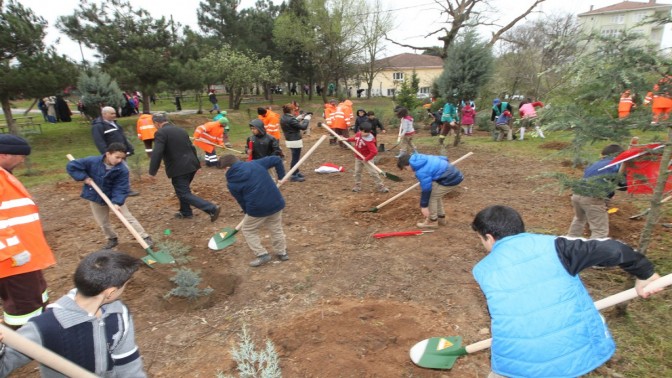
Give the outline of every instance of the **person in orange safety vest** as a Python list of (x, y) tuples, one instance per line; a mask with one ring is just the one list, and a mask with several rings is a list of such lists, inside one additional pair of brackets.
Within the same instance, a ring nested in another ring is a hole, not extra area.
[(138, 138), (142, 141), (145, 147), (145, 151), (148, 157), (151, 158), (152, 149), (153, 147), (154, 135), (157, 130), (153, 123), (151, 114), (141, 114), (137, 121), (136, 127), (137, 131)]
[(272, 111), (269, 106), (268, 108), (259, 107), (257, 111), (258, 111), (258, 118), (263, 122), (265, 127), (266, 133), (272, 136), (277, 140), (280, 141), (281, 135), (280, 119), (280, 115)]
[(672, 86), (672, 76), (668, 75), (659, 80), (657, 84), (654, 84), (653, 91), (648, 93), (646, 98), (651, 98), (652, 114), (653, 112), (652, 124), (656, 124), (660, 121), (665, 121), (669, 119), (670, 113), (672, 110), (672, 96), (670, 86)]
[(28, 191), (12, 173), (13, 169), (22, 163), (32, 150), (24, 138), (8, 134), (1, 134), (0, 139), (0, 296), (2, 302), (4, 323), (14, 328), (18, 328), (26, 323), (29, 319), (42, 313), (48, 302), (47, 286), (42, 270), (55, 264), (55, 258), (45, 238), (37, 206)]
[(197, 127), (193, 135), (194, 140), (194, 144), (205, 152), (205, 162), (207, 167), (216, 167), (219, 160), (215, 150), (216, 146), (214, 145), (222, 146), (226, 140), (224, 131), (225, 123), (225, 118), (221, 118), (217, 121), (211, 121)]
[[(335, 99), (331, 99), (329, 108), (325, 104), (325, 117), (327, 125), (337, 134), (342, 137), (347, 139), (349, 136), (349, 129), (351, 125), (351, 110), (349, 110), (347, 106), (342, 103), (339, 104)], [(346, 142), (339, 142), (342, 148), (346, 148), (344, 144)], [(336, 144), (335, 137), (333, 142), (330, 141), (330, 144)]]
[(630, 90), (625, 90), (621, 95), (619, 102), (618, 109), (618, 115), (619, 119), (623, 119), (629, 116), (632, 109), (636, 107), (633, 101), (633, 98)]

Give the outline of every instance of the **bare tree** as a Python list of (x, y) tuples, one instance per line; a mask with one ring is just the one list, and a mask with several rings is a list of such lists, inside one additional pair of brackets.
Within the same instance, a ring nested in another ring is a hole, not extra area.
[(367, 13), (367, 17), (362, 24), (362, 41), (364, 50), (363, 55), (363, 62), (361, 74), (367, 85), (367, 98), (371, 97), (373, 82), (378, 73), (382, 71), (384, 66), (380, 65), (376, 65), (376, 58), (385, 50), (381, 42), (385, 36), (393, 27), (393, 22), (390, 13), (383, 11), (381, 0), (376, 0), (373, 6), (369, 7)]
[[(497, 24), (497, 20), (487, 16), (487, 13), (493, 8), (488, 0), (434, 0), (436, 4), (441, 7), (441, 14), (446, 14), (446, 23), (447, 27), (442, 27), (434, 31), (427, 34), (425, 38), (435, 35), (438, 35), (437, 39), (444, 43), (441, 53), (441, 57), (445, 59), (447, 55), (448, 50), (461, 30), (466, 27), (475, 28), (479, 26), (500, 27), (497, 31), (493, 32), (490, 40), (487, 44), (492, 45), (506, 32), (531, 13), (537, 6), (546, 0), (534, 0), (528, 9), (507, 24), (502, 26)], [(386, 37), (386, 40), (397, 45), (410, 48), (427, 51), (428, 50), (434, 51), (434, 47), (421, 47), (403, 44), (394, 41)]]

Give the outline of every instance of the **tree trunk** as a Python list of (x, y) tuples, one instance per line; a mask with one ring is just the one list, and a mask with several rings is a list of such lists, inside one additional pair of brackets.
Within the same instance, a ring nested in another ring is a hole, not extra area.
[(15, 124), (12, 114), (11, 109), (11, 105), (8, 97), (1, 97), (0, 101), (2, 105), (2, 109), (5, 116), (6, 122), (8, 127), (9, 133), (14, 135), (18, 135), (18, 130)]
[(201, 94), (197, 91), (195, 95), (195, 98), (198, 104), (198, 107), (197, 114), (203, 114), (203, 103)]
[(235, 109), (234, 94), (234, 89), (229, 87), (227, 87), (227, 90), (229, 94), (229, 104), (228, 108), (231, 109)]
[(142, 114), (149, 114), (151, 113), (150, 108), (150, 102), (151, 104), (150, 96), (147, 91), (143, 90), (143, 96), (142, 94), (143, 99), (142, 110)]
[(233, 109), (235, 110), (239, 110), (240, 108), (240, 104), (242, 100), (242, 88), (239, 88), (235, 90), (234, 107)]
[[(37, 97), (26, 110), (23, 114), (25, 116), (27, 116), (35, 105), (39, 100)], [(0, 3), (1, 5), (1, 1)]]

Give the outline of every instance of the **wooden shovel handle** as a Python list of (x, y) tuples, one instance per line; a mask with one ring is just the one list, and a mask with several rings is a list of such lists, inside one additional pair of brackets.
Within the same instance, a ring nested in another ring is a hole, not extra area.
[[(338, 139), (340, 140), (342, 137), (337, 134), (330, 128), (326, 125), (325, 124), (321, 124), (321, 126)], [(353, 152), (364, 160), (365, 158), (364, 156), (351, 145), (348, 143), (344, 143), (347, 147), (351, 149)], [(376, 170), (379, 174), (383, 175), (386, 174), (371, 161), (370, 160), (368, 161), (364, 161), (367, 163)]]
[[(147, 243), (143, 239), (140, 235), (133, 227), (119, 210), (117, 210), (115, 206), (102, 190), (95, 183), (92, 178), (90, 185), (94, 189), (105, 202), (134, 237), (136, 239), (143, 249), (148, 249), (149, 247)], [(70, 161), (75, 160), (71, 154), (67, 154), (66, 156)]]
[[(621, 292), (594, 302), (595, 306), (598, 310), (601, 310), (638, 297), (635, 287)], [(668, 274), (652, 282), (645, 287), (645, 291), (649, 291), (660, 288), (663, 288), (672, 284), (672, 274)], [(492, 338), (485, 340), (466, 346), (465, 349), (467, 353), (471, 353), (489, 348), (492, 343)]]
[[(421, 184), (417, 181), (415, 184), (385, 201), (379, 205), (374, 208), (379, 209), (381, 208), (412, 190)], [(450, 164), (454, 165), (465, 159), (473, 155), (473, 152), (468, 152), (468, 153), (459, 158)]]
[(0, 324), (0, 331), (3, 336), (3, 343), (33, 359), (69, 377), (95, 378), (96, 375), (86, 370), (60, 355), (32, 341), (15, 331), (4, 325)]

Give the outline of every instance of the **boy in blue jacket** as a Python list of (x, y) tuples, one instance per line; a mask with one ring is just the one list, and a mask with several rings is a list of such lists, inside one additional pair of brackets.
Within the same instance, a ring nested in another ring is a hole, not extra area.
[(491, 352), (491, 377), (579, 377), (595, 369), (610, 359), (616, 348), (607, 326), (578, 275), (584, 269), (593, 266), (617, 266), (636, 277), (635, 291), (644, 298), (663, 289), (645, 290), (646, 285), (659, 278), (652, 263), (644, 256), (623, 243), (612, 239), (590, 240), (526, 233), (522, 218), (513, 208), (496, 205), (481, 210), (471, 224), (489, 254), (473, 267), (473, 274), (485, 296), (491, 318), (492, 347)]
[(90, 185), (92, 182), (96, 184), (128, 221), (150, 247), (153, 245), (153, 241), (141, 225), (128, 209), (125, 203), (130, 191), (129, 184), (129, 172), (125, 164), (121, 164), (127, 156), (124, 144), (114, 142), (109, 145), (102, 156), (92, 156), (71, 161), (67, 164), (66, 169), (69, 175), (75, 180), (84, 182), (81, 197), (90, 201), (90, 205), (94, 219), (101, 228), (108, 239), (104, 249), (112, 249), (118, 245), (118, 236), (111, 226), (109, 220), (109, 214), (110, 210), (106, 203)]
[(271, 256), (263, 246), (259, 234), (259, 229), (265, 225), (270, 232), (271, 242), (276, 256), (281, 262), (289, 259), (287, 254), (285, 236), (282, 225), (282, 211), (285, 206), (285, 200), (267, 170), (274, 166), (280, 177), (284, 177), (285, 172), (282, 160), (277, 156), (267, 156), (247, 162), (241, 162), (235, 155), (225, 155), (219, 161), (219, 168), (225, 169), (228, 189), (238, 203), (245, 214), (245, 216), (241, 230), (249, 247), (257, 257), (248, 264), (254, 268), (266, 264), (271, 260)]
[(446, 225), (445, 212), (443, 201), (443, 197), (463, 181), (463, 174), (448, 161), (447, 157), (443, 156), (426, 155), (417, 153), (412, 155), (404, 155), (400, 157), (397, 163), (398, 168), (402, 170), (406, 169), (415, 172), (416, 177), (420, 183), (421, 191), (420, 206), (422, 214), (425, 218), (423, 222), (417, 223), (417, 226), (421, 228), (438, 228), (438, 225)]

